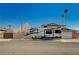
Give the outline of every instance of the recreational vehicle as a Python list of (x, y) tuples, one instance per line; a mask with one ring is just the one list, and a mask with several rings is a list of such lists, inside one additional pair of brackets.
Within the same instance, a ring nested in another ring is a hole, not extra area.
[(33, 39), (50, 39), (57, 38), (61, 38), (61, 28), (39, 28), (31, 34)]

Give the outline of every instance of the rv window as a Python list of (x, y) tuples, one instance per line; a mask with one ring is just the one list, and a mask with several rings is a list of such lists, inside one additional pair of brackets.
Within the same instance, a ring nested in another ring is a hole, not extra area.
[(31, 32), (31, 34), (38, 34), (40, 32)]
[(61, 30), (55, 30), (55, 33), (61, 33)]
[(52, 34), (52, 30), (46, 30), (46, 34)]
[(37, 34), (38, 33), (38, 29), (36, 29), (29, 32), (32, 34)]

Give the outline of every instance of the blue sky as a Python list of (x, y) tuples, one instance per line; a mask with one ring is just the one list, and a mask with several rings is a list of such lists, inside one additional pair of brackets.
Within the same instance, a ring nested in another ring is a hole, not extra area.
[(20, 27), (20, 25), (21, 21), (29, 23), (32, 27), (38, 27), (43, 24), (53, 23), (62, 24), (63, 22), (62, 18), (61, 20), (61, 16), (64, 12), (64, 9), (68, 9), (69, 11), (67, 14), (65, 19), (67, 27), (72, 29), (76, 29), (79, 30), (79, 4), (72, 4), (74, 3), (70, 4), (65, 3), (67, 4), (62, 3), (64, 4), (60, 3), (61, 4), (55, 3), (21, 3), (17, 4), (13, 3), (7, 3), (5, 4), (1, 3), (0, 6), (0, 28), (1, 26), (5, 27), (9, 25), (11, 25), (15, 28)]

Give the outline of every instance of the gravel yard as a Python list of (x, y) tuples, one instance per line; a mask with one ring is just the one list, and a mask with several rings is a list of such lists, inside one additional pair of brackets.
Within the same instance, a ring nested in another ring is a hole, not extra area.
[(0, 41), (0, 55), (78, 55), (79, 53), (79, 43), (75, 42), (77, 43), (72, 43), (74, 42), (71, 43), (67, 42), (69, 43), (65, 42), (61, 43), (63, 42), (56, 42), (53, 40), (12, 40), (10, 41)]

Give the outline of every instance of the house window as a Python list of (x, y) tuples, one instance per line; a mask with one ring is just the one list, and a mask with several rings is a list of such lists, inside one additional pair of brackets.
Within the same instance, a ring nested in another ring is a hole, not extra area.
[(55, 30), (55, 33), (61, 33), (61, 30)]
[(46, 34), (52, 34), (52, 30), (46, 30)]

